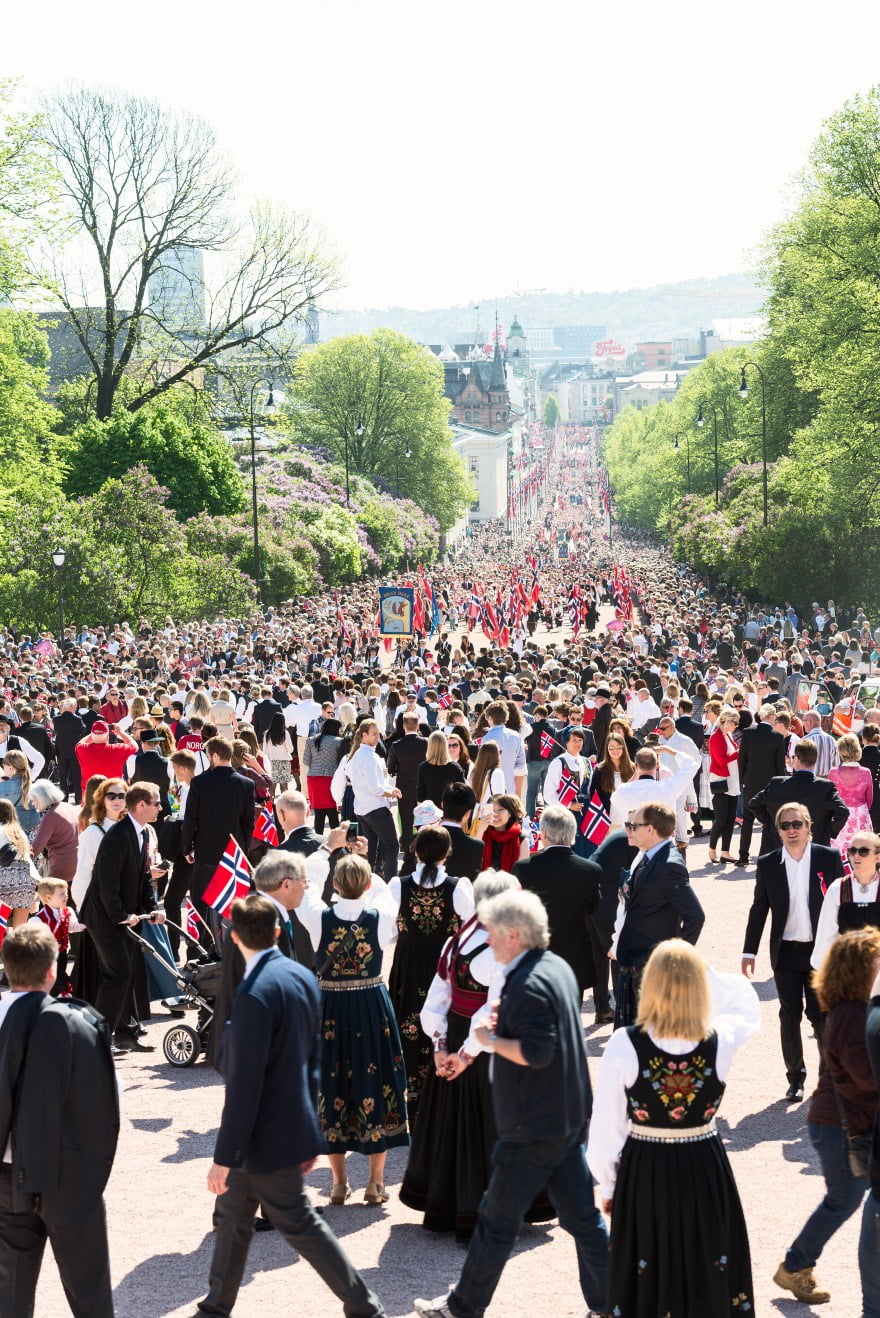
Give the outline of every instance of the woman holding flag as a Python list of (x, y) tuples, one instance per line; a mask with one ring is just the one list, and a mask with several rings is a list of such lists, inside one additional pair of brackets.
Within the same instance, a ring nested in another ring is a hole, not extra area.
[(590, 780), (590, 763), (581, 753), (585, 738), (584, 729), (572, 726), (567, 733), (564, 753), (552, 760), (548, 769), (543, 791), (545, 806), (556, 804), (564, 806), (574, 814), (578, 827), (574, 848), (575, 854), (584, 855), (593, 847), (584, 848), (587, 842), (580, 827), (590, 797), (585, 794)]
[(600, 845), (610, 828), (610, 805), (612, 793), (623, 783), (629, 782), (635, 775), (635, 768), (622, 733), (611, 731), (606, 740), (604, 758), (594, 767), (584, 796), (587, 803), (587, 813), (591, 816), (585, 823), (580, 853), (588, 857)]

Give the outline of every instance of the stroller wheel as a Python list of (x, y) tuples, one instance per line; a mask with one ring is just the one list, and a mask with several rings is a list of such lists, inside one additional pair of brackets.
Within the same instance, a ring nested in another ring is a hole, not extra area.
[(201, 1050), (199, 1035), (195, 1029), (185, 1023), (173, 1027), (166, 1032), (163, 1042), (163, 1050), (167, 1061), (177, 1067), (191, 1067), (197, 1060)]

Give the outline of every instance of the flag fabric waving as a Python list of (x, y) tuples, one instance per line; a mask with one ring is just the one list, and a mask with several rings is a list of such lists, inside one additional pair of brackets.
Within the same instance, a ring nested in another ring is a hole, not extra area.
[(196, 941), (200, 940), (201, 928), (197, 914), (191, 901), (188, 897), (184, 903), (182, 914), (184, 918), (184, 927), (186, 932), (190, 938)]
[(0, 903), (0, 946), (5, 937), (7, 930), (9, 920), (12, 915), (12, 907), (4, 903)]
[(251, 868), (243, 851), (231, 834), (229, 841), (212, 878), (202, 894), (204, 902), (218, 912), (222, 918), (229, 919), (234, 900), (247, 896), (251, 889)]
[(579, 789), (577, 783), (567, 766), (563, 764), (561, 772), (558, 790), (559, 803), (569, 808), (577, 798)]
[(258, 812), (256, 817), (253, 835), (253, 840), (266, 842), (271, 847), (277, 847), (279, 843), (279, 836), (273, 813), (264, 805)]
[(548, 733), (545, 731), (541, 733), (540, 742), (540, 757), (546, 759), (552, 755), (554, 747), (558, 747), (559, 743)]
[(580, 829), (583, 836), (598, 846), (605, 838), (610, 830), (611, 825), (610, 816), (606, 810), (597, 792), (594, 791), (582, 815), (580, 823)]

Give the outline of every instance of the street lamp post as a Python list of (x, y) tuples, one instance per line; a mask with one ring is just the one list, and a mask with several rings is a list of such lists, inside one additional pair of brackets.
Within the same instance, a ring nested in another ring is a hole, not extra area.
[[(349, 464), (349, 453), (348, 449), (347, 436), (344, 436), (344, 448), (346, 491), (346, 505), (350, 505), (350, 487)], [(356, 428), (356, 434), (358, 438), (359, 444), (363, 437), (366, 428), (363, 418), (359, 418)]]
[(256, 388), (261, 385), (268, 385), (269, 391), (265, 410), (270, 410), (274, 408), (273, 384), (271, 380), (255, 380), (250, 391), (250, 409), (249, 414), (251, 450), (252, 482), (252, 507), (254, 574), (258, 605), (261, 601), (261, 582), (256, 471), (256, 444), (254, 402)]
[(66, 560), (66, 551), (60, 545), (52, 554), (52, 560), (58, 574), (59, 621), (60, 625), (59, 638), (59, 649), (63, 651), (64, 627), (63, 570)]
[[(715, 505), (717, 510), (719, 504), (719, 460), (718, 437), (718, 418), (717, 409), (714, 404), (711, 404), (714, 418), (714, 468), (715, 490)], [(703, 404), (701, 400), (696, 421), (696, 425), (700, 428), (704, 426), (703, 408)]]
[[(398, 498), (401, 498), (400, 479), (400, 449), (398, 444), (395, 452), (396, 470), (396, 493)], [(403, 455), (406, 460), (412, 459), (412, 452), (408, 445)]]
[(766, 385), (764, 373), (758, 364), (753, 361), (748, 361), (741, 367), (741, 381), (738, 392), (742, 401), (748, 398), (749, 390), (746, 378), (746, 370), (749, 366), (757, 371), (761, 381), (762, 427), (763, 496), (763, 525), (768, 526), (768, 474), (767, 451), (766, 406)]
[[(687, 483), (687, 493), (691, 494), (691, 469), (690, 452), (689, 435), (685, 431), (684, 436), (686, 444), (686, 461)], [(681, 434), (677, 434), (675, 438), (674, 449), (677, 453), (680, 449), (680, 444)]]

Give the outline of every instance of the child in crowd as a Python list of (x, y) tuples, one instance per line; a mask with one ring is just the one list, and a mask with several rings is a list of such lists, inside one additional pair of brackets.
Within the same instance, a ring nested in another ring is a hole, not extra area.
[(71, 933), (82, 932), (85, 928), (67, 906), (69, 891), (67, 881), (50, 877), (39, 880), (35, 886), (40, 907), (29, 919), (42, 921), (50, 930), (58, 943), (57, 976), (56, 984), (51, 991), (53, 996), (70, 997), (71, 985), (67, 972), (67, 965)]

